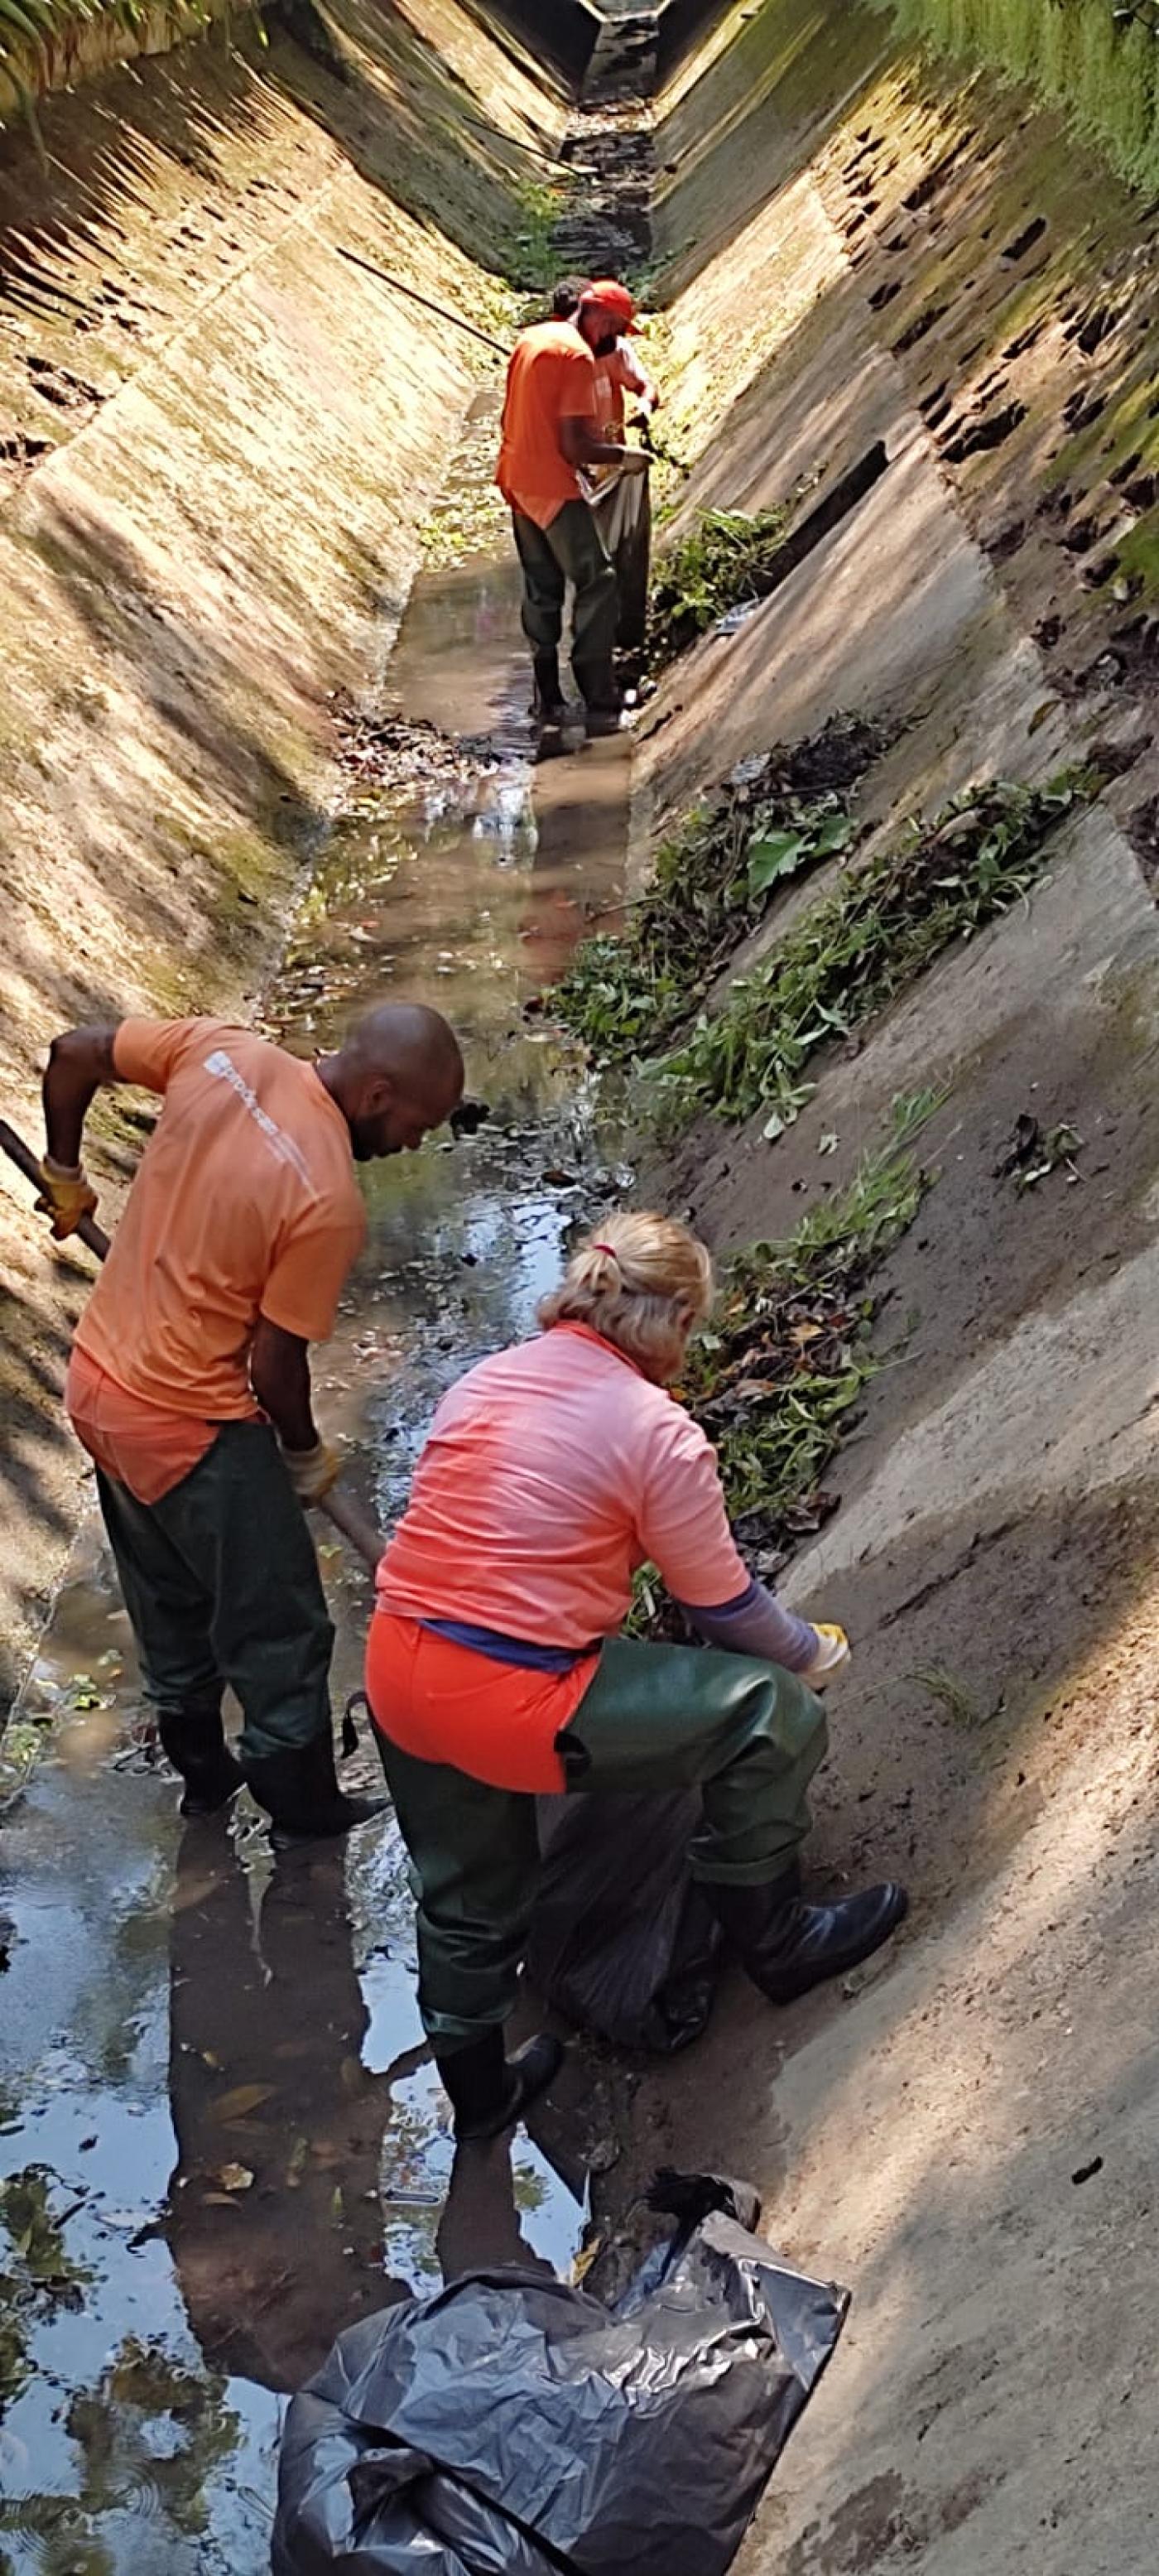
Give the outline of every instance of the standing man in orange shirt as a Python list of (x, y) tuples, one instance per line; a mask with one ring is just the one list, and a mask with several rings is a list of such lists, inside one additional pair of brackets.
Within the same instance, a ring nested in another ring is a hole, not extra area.
[[(80, 1160), (84, 1118), (99, 1086), (121, 1082), (146, 1086), (165, 1101), (107, 1260), (77, 1329), (64, 1399), (76, 1433), (96, 1463), (99, 1497), (162, 1746), (184, 1781), (183, 1814), (206, 1814), (225, 1803), (244, 1778), (273, 1819), (276, 1839), (342, 1833), (376, 1808), (338, 1791), (327, 1686), (333, 1635), (303, 1507), (324, 1498), (340, 1462), (319, 1436), (312, 1411), (308, 1344), (330, 1336), (342, 1287), (366, 1234), (355, 1163), (415, 1147), (459, 1105), (464, 1073), (456, 1037), (437, 1012), (399, 1003), (369, 1013), (338, 1052), (309, 1064), (227, 1021), (124, 1019), (118, 1026), (75, 1028), (54, 1039), (43, 1087), (47, 1144), (40, 1204), (62, 1239), (97, 1205)], [(228, 1682), (244, 1712), (240, 1767), (225, 1745), (220, 1704)]]
[(518, 338), (509, 366), (496, 482), (512, 510), (515, 541), (524, 573), (523, 626), (533, 652), (536, 713), (546, 721), (557, 721), (563, 709), (559, 655), (566, 582), (574, 583), (572, 667), (585, 704), (590, 734), (616, 730), (621, 702), (612, 667), (619, 613), (615, 575), (580, 481), (579, 468), (615, 464), (628, 474), (648, 471), (645, 454), (599, 435), (595, 346), (620, 329), (620, 316), (587, 297), (573, 322), (554, 319), (532, 326)]

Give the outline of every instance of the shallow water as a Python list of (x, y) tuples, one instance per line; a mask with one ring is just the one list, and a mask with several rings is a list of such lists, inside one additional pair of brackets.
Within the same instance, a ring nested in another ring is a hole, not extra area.
[[(455, 2160), (414, 2002), (411, 1908), (393, 1826), (367, 1826), (345, 1847), (272, 1859), (256, 1810), (243, 1797), (230, 1820), (181, 1826), (173, 1783), (139, 1749), (132, 1641), (97, 1530), (80, 1541), (28, 1691), (28, 1709), (60, 1711), (51, 1747), (10, 1819), (0, 1871), (0, 1929), (10, 1939), (0, 2044), (0, 2572), (15, 2576), (256, 2576), (267, 2567), (277, 2442), (286, 2396), (323, 2357), (336, 2331), (372, 2308), (483, 2260), (539, 2261), (566, 2271), (582, 2237), (589, 2163), (609, 2161), (607, 2106), (580, 2062), (571, 2061), (531, 2137)], [(357, 788), (304, 910), (265, 1017), (295, 1047), (327, 1045), (355, 1010), (395, 989), (437, 1003), (465, 1037), (469, 1089), (492, 1106), (478, 1134), (369, 1171), (370, 1240), (315, 1375), (322, 1421), (349, 1445), (349, 1480), (385, 1523), (399, 1505), (420, 1432), (442, 1388), (477, 1356), (527, 1329), (572, 1228), (604, 1206), (623, 1178), (582, 1066), (528, 1003), (620, 891), (626, 833), (627, 744), (617, 740), (534, 766), (513, 569), (504, 543), (420, 579), (387, 676), (392, 704), (487, 745), (465, 769), (404, 794)], [(335, 1699), (357, 1689), (370, 1590), (363, 1571), (319, 1522), (320, 1551), (339, 1629)], [(349, 1771), (371, 1780), (366, 1743)]]

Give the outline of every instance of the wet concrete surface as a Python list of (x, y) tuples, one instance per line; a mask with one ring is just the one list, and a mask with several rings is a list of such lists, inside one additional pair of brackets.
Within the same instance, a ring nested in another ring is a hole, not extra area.
[[(131, 1636), (96, 1524), (80, 1540), (17, 1721), (55, 1721), (47, 1750), (9, 1811), (0, 1884), (0, 2547), (5, 2576), (257, 2576), (268, 2564), (277, 2443), (286, 2396), (322, 2359), (337, 2330), (377, 2306), (482, 2261), (533, 2261), (566, 2271), (583, 2237), (589, 2169), (615, 2153), (600, 2083), (574, 2054), (528, 2137), (453, 2157), (446, 2105), (424, 2047), (415, 2003), (412, 1910), (392, 1819), (366, 1826), (346, 1846), (273, 1858), (257, 1811), (243, 1795), (229, 1819), (181, 1826), (174, 1786), (143, 1740)], [(418, 1439), (441, 1390), (471, 1361), (527, 1329), (570, 1233), (623, 1185), (615, 1138), (579, 1061), (534, 1005), (590, 920), (616, 904), (625, 854), (628, 743), (612, 740), (535, 766), (513, 569), (505, 545), (490, 545), (420, 581), (388, 675), (388, 700), (407, 717), (474, 740), (471, 757), (436, 757), (408, 785), (357, 778), (263, 1017), (300, 1051), (329, 1044), (358, 1008), (397, 989), (442, 1007), (465, 1037), (469, 1089), (491, 1105), (479, 1133), (368, 1172), (369, 1242), (315, 1376), (320, 1418), (347, 1446), (349, 1480), (386, 1526), (401, 1503)], [(365, 1572), (319, 1522), (320, 1554), (338, 1625), (335, 1701), (357, 1689), (371, 1592)], [(365, 1737), (345, 1776), (371, 1784), (375, 1761)]]

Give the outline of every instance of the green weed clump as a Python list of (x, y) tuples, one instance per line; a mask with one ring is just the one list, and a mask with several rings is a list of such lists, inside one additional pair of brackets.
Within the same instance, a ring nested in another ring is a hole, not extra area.
[(952, 800), (932, 825), (914, 817), (897, 840), (845, 877), (834, 892), (815, 904), (753, 972), (736, 980), (720, 1013), (701, 1020), (686, 1043), (655, 1067), (664, 1115), (677, 1124), (703, 1108), (731, 1121), (767, 1108), (766, 1136), (773, 1137), (794, 1119), (813, 1087), (801, 1078), (815, 1051), (862, 1024), (909, 984), (951, 943), (969, 935), (1024, 896), (1044, 866), (1047, 842), (1079, 791), (1070, 779), (1039, 788), (991, 781)]
[(507, 270), (514, 284), (528, 293), (544, 294), (552, 287), (559, 273), (559, 256), (555, 246), (555, 232), (563, 202), (562, 190), (554, 183), (522, 177), (515, 182), (516, 223), (507, 248)]
[(903, 31), (928, 42), (937, 50), (998, 71), (999, 75), (1026, 83), (1098, 149), (1123, 179), (1148, 191), (1159, 188), (1159, 12), (1150, 0), (1133, 0), (1130, 8), (1115, 7), (1114, 0), (873, 0), (877, 9), (890, 12)]
[(812, 740), (749, 760), (686, 817), (682, 827), (660, 850), (653, 879), (622, 934), (585, 941), (555, 996), (555, 1008), (604, 1062), (621, 1063), (662, 1048), (691, 1015), (741, 939), (760, 923), (780, 889), (824, 858), (852, 847), (857, 832), (847, 807), (847, 792), (885, 745), (882, 730), (862, 717), (838, 715)]
[(657, 562), (651, 590), (648, 631), (648, 658), (653, 671), (663, 669), (729, 610), (760, 597), (772, 560), (785, 541), (790, 512), (782, 505), (753, 514), (708, 509), (689, 532), (664, 549)]
[[(821, 1480), (853, 1423), (864, 1389), (884, 1363), (868, 1339), (877, 1307), (871, 1276), (911, 1223), (933, 1178), (911, 1151), (917, 1134), (948, 1094), (929, 1090), (895, 1102), (892, 1133), (884, 1148), (864, 1158), (848, 1190), (805, 1217), (785, 1241), (756, 1243), (734, 1258), (724, 1273), (710, 1328), (692, 1343), (680, 1396), (717, 1448), (728, 1511), (752, 1571), (774, 1576), (798, 1540), (815, 1532), (837, 1505)], [(644, 1571), (633, 1624), (644, 1634), (673, 1633), (678, 1615), (661, 1603), (656, 1577)]]

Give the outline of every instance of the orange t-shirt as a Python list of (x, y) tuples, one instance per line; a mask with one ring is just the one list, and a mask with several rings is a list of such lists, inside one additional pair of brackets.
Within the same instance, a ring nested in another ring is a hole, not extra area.
[(379, 1607), (388, 1614), (475, 1624), (513, 1639), (578, 1650), (618, 1631), (630, 1609), (633, 1572), (650, 1558), (674, 1598), (701, 1607), (736, 1600), (750, 1582), (729, 1527), (716, 1457), (708, 1438), (678, 1402), (589, 1327), (568, 1322), (480, 1362), (446, 1393), (436, 1412), (413, 1479), (408, 1505), (382, 1556), (375, 1578)]
[(495, 481), (508, 503), (544, 529), (567, 503), (582, 497), (577, 471), (564, 457), (559, 436), (560, 421), (572, 417), (594, 422), (596, 405), (595, 360), (585, 342), (570, 324), (553, 320), (532, 327), (519, 336), (509, 364), (502, 427), (502, 443)]
[(154, 1404), (126, 1391), (74, 1342), (66, 1377), (65, 1405), (76, 1436), (100, 1469), (146, 1505), (155, 1504), (190, 1473), (217, 1439), (217, 1426), (212, 1422)]
[(366, 1232), (346, 1121), (311, 1065), (227, 1021), (127, 1019), (116, 1031), (113, 1062), (120, 1078), (164, 1094), (164, 1108), (140, 1164), (109, 1255), (76, 1332), (77, 1347), (121, 1387), (152, 1405), (210, 1420), (252, 1418), (259, 1413), (247, 1376), (250, 1346), (259, 1316), (306, 1340), (324, 1340), (333, 1329), (339, 1294)]

